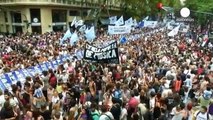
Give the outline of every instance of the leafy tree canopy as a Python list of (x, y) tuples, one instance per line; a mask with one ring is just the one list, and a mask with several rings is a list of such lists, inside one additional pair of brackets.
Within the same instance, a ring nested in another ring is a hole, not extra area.
[(154, 16), (155, 16), (160, 12), (161, 12), (157, 7), (157, 5), (160, 1), (163, 5), (164, 6), (178, 8), (180, 8), (181, 4), (179, 0), (124, 0), (122, 6), (125, 16), (134, 17), (138, 19), (140, 19), (149, 15)]
[(212, 20), (213, 18), (213, 0), (186, 0), (185, 2), (185, 6), (189, 8), (191, 10), (192, 14), (196, 21), (197, 22), (200, 24), (205, 24), (207, 20)]

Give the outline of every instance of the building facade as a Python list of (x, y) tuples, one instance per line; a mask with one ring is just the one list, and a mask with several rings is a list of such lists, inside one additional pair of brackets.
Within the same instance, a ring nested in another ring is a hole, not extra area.
[(107, 7), (107, 11), (112, 15), (117, 13), (120, 9), (120, 4), (119, 0), (0, 0), (0, 33), (24, 33), (28, 32), (33, 33), (43, 33), (53, 31), (59, 31), (66, 30), (69, 26), (69, 21), (70, 23), (75, 16), (79, 19), (85, 19), (91, 16), (91, 11), (96, 11), (102, 7), (108, 6)]

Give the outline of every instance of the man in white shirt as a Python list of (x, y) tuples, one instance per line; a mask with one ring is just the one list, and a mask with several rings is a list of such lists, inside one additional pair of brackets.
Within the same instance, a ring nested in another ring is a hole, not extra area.
[(107, 106), (105, 105), (104, 104), (101, 108), (102, 114), (99, 119), (100, 120), (114, 120), (114, 117), (110, 111), (109, 113)]
[(195, 112), (194, 116), (195, 120), (212, 120), (212, 119), (207, 110), (207, 107), (203, 106), (201, 106), (201, 110)]

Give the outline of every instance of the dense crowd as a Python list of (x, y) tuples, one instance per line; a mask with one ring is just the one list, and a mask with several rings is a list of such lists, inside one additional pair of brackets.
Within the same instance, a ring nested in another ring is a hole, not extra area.
[[(15, 84), (11, 85), (12, 91), (8, 90), (0, 91), (0, 119), (3, 120), (59, 120), (149, 120), (211, 120), (213, 117), (213, 101), (212, 97), (213, 77), (213, 69), (212, 48), (201, 45), (203, 40), (198, 37), (187, 38), (184, 33), (180, 33), (173, 38), (167, 37), (168, 29), (156, 29), (144, 28), (142, 29), (136, 29), (130, 34), (125, 35), (129, 42), (123, 44), (119, 43), (120, 35), (116, 35), (110, 36), (103, 32), (99, 34), (93, 44), (97, 44), (104, 43), (110, 40), (117, 40), (119, 44), (120, 64), (101, 64), (83, 60), (76, 57), (61, 64), (56, 70), (50, 69), (32, 77), (26, 77), (25, 83), (18, 82)], [(1, 55), (0, 66), (0, 74), (15, 70), (26, 68), (30, 66), (34, 66), (45, 61), (56, 59), (58, 56), (66, 54), (73, 54), (84, 46), (85, 41), (83, 37), (73, 46), (66, 44), (59, 46), (59, 39), (64, 35), (59, 32), (51, 32), (53, 33), (27, 35), (9, 36), (4, 36), (0, 41), (0, 51)], [(193, 29), (188, 30), (193, 32)]]

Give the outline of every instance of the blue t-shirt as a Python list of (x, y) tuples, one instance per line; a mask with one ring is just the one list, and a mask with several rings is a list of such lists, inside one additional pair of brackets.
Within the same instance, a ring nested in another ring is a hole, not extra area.
[(207, 90), (205, 90), (203, 96), (205, 99), (210, 99), (212, 95), (212, 92)]

